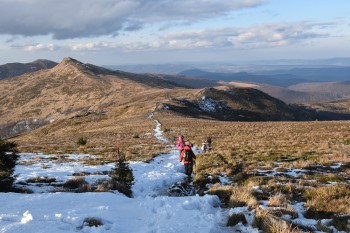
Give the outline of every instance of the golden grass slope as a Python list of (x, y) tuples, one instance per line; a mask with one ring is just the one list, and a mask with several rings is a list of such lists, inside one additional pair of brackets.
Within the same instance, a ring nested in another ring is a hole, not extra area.
[[(14, 139), (19, 144), (21, 151), (52, 151), (71, 152), (81, 150), (97, 153), (104, 151), (110, 152), (116, 148), (116, 135), (123, 135), (124, 140), (129, 142), (124, 144), (141, 144), (144, 139), (150, 146), (155, 141), (151, 133), (155, 123), (147, 117), (156, 107), (159, 102), (164, 102), (177, 96), (191, 95), (195, 90), (181, 88), (176, 84), (152, 75), (135, 75), (124, 72), (115, 72), (91, 65), (82, 63), (70, 58), (65, 58), (60, 64), (49, 70), (37, 72), (6, 80), (0, 81), (0, 87), (3, 91), (0, 95), (0, 125), (6, 125), (29, 119), (45, 120), (49, 124), (45, 126)], [(81, 136), (88, 138), (88, 144), (83, 148), (77, 147), (76, 140)], [(146, 155), (154, 153), (145, 151)], [(134, 152), (139, 155), (144, 152)], [(129, 149), (133, 151), (137, 149)]]
[(0, 112), (1, 120), (0, 124), (8, 123), (31, 118), (53, 120), (71, 117), (80, 112), (95, 111), (107, 110), (112, 105), (117, 106), (129, 102), (132, 95), (134, 98), (139, 94), (151, 91), (149, 87), (129, 80), (110, 75), (96, 75), (91, 72), (85, 72), (89, 69), (82, 69), (83, 64), (68, 58), (49, 71), (42, 71), (2, 81), (0, 87), (3, 91), (0, 95)]

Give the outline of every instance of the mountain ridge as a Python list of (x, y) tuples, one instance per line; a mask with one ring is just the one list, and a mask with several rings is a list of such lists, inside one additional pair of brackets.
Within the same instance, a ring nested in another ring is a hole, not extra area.
[(48, 69), (52, 68), (57, 65), (57, 63), (49, 60), (43, 59), (38, 59), (34, 61), (27, 63), (9, 63), (2, 65), (0, 65), (0, 80), (6, 79), (24, 74), (26, 73), (38, 71), (44, 69)]
[(109, 71), (103, 68), (89, 66), (71, 58), (65, 58), (56, 66), (50, 69), (30, 73), (0, 81), (0, 87), (3, 91), (0, 95), (0, 114), (1, 118), (0, 127), (8, 129), (14, 127), (18, 124), (22, 125), (20, 129), (30, 128), (29, 125), (40, 122), (39, 126), (44, 125), (59, 119), (68, 119), (77, 115), (83, 115), (88, 112), (102, 112), (112, 108), (110, 107), (123, 105), (140, 97), (140, 104), (147, 93), (151, 92), (157, 96), (170, 88), (180, 88), (181, 86), (172, 82), (155, 77), (143, 76), (139, 75), (134, 77), (130, 73)]
[(312, 83), (303, 83), (291, 86), (287, 89), (298, 91), (310, 93), (323, 93), (336, 98), (349, 98), (350, 96), (350, 80), (348, 81), (336, 82), (332, 82)]
[[(28, 132), (19, 139), (38, 142), (48, 135), (60, 141), (65, 141), (76, 136), (77, 131), (111, 141), (111, 135), (127, 126), (139, 130), (139, 126), (150, 127), (151, 123), (146, 120), (149, 114), (155, 110), (168, 112), (172, 115), (230, 121), (274, 121), (315, 120), (314, 111), (289, 105), (258, 90), (258, 85), (219, 82), (178, 75), (144, 74), (135, 74), (122, 71), (114, 71), (90, 64), (85, 64), (72, 58), (64, 58), (59, 64), (50, 69), (38, 71), (0, 81), (0, 87), (3, 91), (0, 95), (0, 137), (10, 137)], [(193, 85), (197, 85), (197, 89), (192, 88)]]
[(293, 106), (287, 104), (257, 89), (244, 87), (228, 87), (226, 88), (208, 88), (200, 89), (192, 98), (186, 99), (182, 98), (178, 99), (172, 99), (172, 101), (165, 104), (161, 109), (170, 110), (185, 116), (189, 116), (199, 118), (211, 119), (227, 121), (311, 121), (317, 119), (317, 116), (314, 111), (311, 111), (301, 107)]

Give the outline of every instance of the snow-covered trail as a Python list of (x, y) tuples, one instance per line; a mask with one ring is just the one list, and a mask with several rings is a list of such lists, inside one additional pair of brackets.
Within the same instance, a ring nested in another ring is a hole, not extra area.
[[(135, 178), (135, 183), (133, 186), (133, 193), (135, 198), (150, 196), (154, 197), (158, 195), (159, 191), (163, 190), (169, 187), (177, 182), (184, 180), (187, 176), (183, 173), (183, 164), (179, 162), (179, 150), (174, 147), (169, 154), (162, 154), (153, 159), (151, 163), (136, 162), (130, 164)], [(154, 137), (158, 140), (165, 143), (169, 143), (169, 141), (164, 137), (161, 129), (161, 125), (159, 121), (153, 118), (153, 112), (147, 117), (155, 122), (154, 133)]]
[(168, 139), (164, 138), (163, 136), (163, 132), (161, 130), (161, 125), (159, 121), (154, 119), (153, 117), (153, 113), (151, 113), (148, 118), (152, 119), (152, 121), (153, 119), (155, 123), (154, 134), (155, 138), (159, 140), (160, 141), (167, 143), (169, 143)]
[[(193, 232), (204, 233), (229, 232), (233, 230), (225, 226), (226, 218), (221, 208), (219, 199), (215, 196), (191, 196), (179, 197), (157, 196), (159, 190), (170, 186), (178, 181), (183, 180), (186, 176), (182, 171), (182, 165), (178, 160), (178, 151), (174, 149), (168, 154), (164, 154), (157, 157), (149, 163), (135, 162), (130, 164), (134, 172), (135, 182), (133, 186), (134, 198), (128, 198), (119, 193), (106, 192), (100, 193), (36, 193), (32, 194), (0, 193), (0, 233), (32, 233), (81, 232), (91, 232), (96, 233), (113, 232), (124, 233), (134, 232), (139, 233)], [(44, 169), (48, 173), (61, 175), (63, 169), (65, 178), (67, 174), (64, 163), (59, 167), (35, 166), (31, 169), (20, 169), (22, 179), (37, 174), (44, 175)], [(97, 227), (83, 226), (84, 218), (96, 218), (101, 220), (104, 225)], [(160, 124), (156, 124), (155, 135), (158, 139), (164, 141), (160, 128)], [(94, 167), (94, 169), (102, 169), (110, 168), (110, 164), (105, 167)], [(75, 167), (70, 164), (69, 171), (75, 171)], [(77, 164), (77, 169), (81, 169), (81, 165)]]
[(183, 166), (178, 160), (179, 156), (179, 152), (176, 150), (172, 150), (170, 154), (163, 154), (156, 157), (152, 162), (148, 163), (139, 162), (130, 164), (135, 178), (135, 183), (132, 188), (133, 192), (135, 198), (143, 198), (147, 196), (156, 196), (159, 190), (165, 187), (169, 187), (173, 184), (184, 179), (186, 176), (183, 172)]

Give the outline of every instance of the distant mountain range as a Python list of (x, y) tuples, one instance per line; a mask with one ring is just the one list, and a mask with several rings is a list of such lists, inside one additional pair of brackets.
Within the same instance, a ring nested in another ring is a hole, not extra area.
[(259, 74), (259, 72), (280, 70), (284, 74), (286, 70), (316, 68), (327, 68), (350, 67), (350, 57), (346, 57), (342, 58), (321, 59), (313, 60), (290, 59), (272, 60), (256, 61), (248, 63), (247, 62), (227, 63), (200, 63), (178, 64), (147, 64), (125, 65), (115, 65), (103, 66), (113, 70), (122, 70), (134, 73), (147, 73), (170, 74), (177, 74), (187, 70), (196, 69), (209, 72), (220, 73), (233, 73), (246, 72), (252, 74)]
[(113, 70), (122, 70), (127, 72), (136, 73), (146, 73), (165, 74), (170, 74), (172, 75), (177, 74), (185, 70), (191, 69), (195, 68), (195, 67), (191, 65), (179, 64), (153, 64), (145, 65), (141, 64), (139, 65), (118, 65), (120, 66), (115, 65), (103, 66), (106, 68)]
[(289, 87), (290, 90), (301, 91), (299, 92), (318, 93), (322, 93), (334, 98), (350, 98), (350, 81), (345, 81), (341, 82), (332, 82), (312, 83), (302, 83), (295, 85)]
[(28, 63), (9, 63), (2, 65), (0, 65), (0, 80), (21, 75), (26, 73), (33, 72), (44, 69), (48, 69), (52, 68), (57, 65), (57, 63), (52, 61), (41, 59)]
[[(155, 73), (173, 74), (166, 78), (172, 81), (195, 88), (212, 87), (220, 85), (227, 85), (231, 82), (252, 84), (258, 89), (274, 97), (282, 100), (288, 103), (321, 102), (330, 101), (336, 99), (347, 98), (349, 95), (349, 89), (346, 81), (350, 81), (350, 58), (330, 58), (332, 59), (314, 60), (282, 60), (258, 61), (253, 64), (242, 64), (238, 65), (222, 64), (212, 64), (174, 65), (170, 64), (156, 65), (142, 65), (111, 67), (109, 68), (115, 68), (126, 69), (131, 72)], [(333, 83), (331, 90), (330, 83)]]
[[(329, 101), (341, 98), (347, 98), (349, 94), (346, 81), (350, 79), (350, 58), (334, 58), (322, 60), (280, 60), (257, 62), (252, 65), (236, 66), (237, 69), (250, 70), (249, 72), (232, 72), (232, 65), (225, 65), (211, 64), (201, 65), (202, 69), (194, 68), (199, 64), (190, 65), (172, 64), (150, 65), (109, 66), (105, 71), (112, 72), (133, 71), (142, 76), (146, 73), (151, 76), (163, 79), (184, 86), (195, 88), (214, 87), (220, 85), (227, 85), (232, 82), (241, 83), (254, 84), (255, 88), (265, 92), (276, 98), (280, 99), (288, 103), (319, 102)], [(48, 69), (54, 67), (57, 63), (46, 60), (38, 60), (33, 62), (24, 64), (20, 63), (11, 63), (0, 66), (0, 79), (4, 79), (20, 75), (24, 73), (31, 72), (42, 69)], [(137, 77), (136, 73), (133, 73), (133, 77)], [(90, 64), (90, 69), (95, 66)], [(330, 90), (330, 82), (333, 83)], [(342, 84), (337, 85), (338, 81)], [(103, 66), (97, 69), (103, 69)], [(119, 69), (115, 71), (110, 69)], [(346, 67), (339, 67), (342, 65)]]
[(298, 78), (292, 75), (283, 75), (275, 77), (275, 76), (251, 74), (246, 72), (232, 73), (221, 73), (209, 72), (201, 70), (196, 69), (193, 69), (180, 72), (180, 75), (184, 75), (202, 78), (213, 80), (229, 82), (234, 81), (254, 83), (260, 83), (267, 84), (284, 87), (288, 87), (288, 86), (300, 83), (307, 82), (307, 80)]
[(0, 137), (9, 137), (39, 128), (28, 135), (39, 140), (46, 134), (63, 138), (68, 135), (74, 136), (78, 130), (72, 122), (78, 118), (87, 124), (79, 124), (79, 130), (91, 132), (97, 135), (110, 135), (116, 124), (121, 120), (125, 121), (132, 120), (126, 124), (133, 124), (144, 121), (151, 112), (158, 106), (157, 111), (168, 111), (173, 115), (198, 117), (215, 120), (246, 121), (313, 120), (317, 118), (314, 111), (301, 107), (288, 105), (281, 101), (251, 87), (244, 83), (224, 83), (180, 75), (142, 74), (137, 74), (121, 71), (114, 71), (90, 64), (85, 64), (71, 58), (67, 58), (52, 68), (30, 73), (15, 77), (0, 80), (0, 89), (4, 91), (0, 92)]
[(277, 86), (286, 87), (300, 83), (313, 82), (327, 82), (346, 81), (350, 81), (350, 67), (330, 67), (328, 68), (304, 68), (285, 70), (279, 70), (263, 71), (251, 73), (244, 72), (232, 73), (227, 73), (209, 72), (197, 69), (186, 70), (179, 73), (182, 75), (185, 75), (209, 79), (212, 80), (220, 80), (228, 82), (231, 81), (236, 81), (258, 83), (273, 85)]
[(315, 82), (323, 82), (346, 81), (350, 81), (350, 66), (348, 67), (330, 67), (308, 68), (297, 68), (286, 70), (274, 70), (266, 71), (254, 72), (254, 74), (272, 77), (282, 79), (285, 77), (293, 77), (293, 79), (299, 78), (301, 81), (298, 83), (305, 82), (304, 80)]
[(338, 66), (342, 67), (342, 66), (346, 67), (350, 66), (350, 57), (334, 57), (336, 58), (320, 59), (285, 59), (273, 60), (255, 61), (254, 64), (257, 65), (272, 66), (299, 67), (305, 67), (303, 68), (310, 67), (317, 67), (334, 66)]

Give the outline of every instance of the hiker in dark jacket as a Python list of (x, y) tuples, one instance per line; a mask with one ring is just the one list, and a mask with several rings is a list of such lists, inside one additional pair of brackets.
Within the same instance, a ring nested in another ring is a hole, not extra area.
[(193, 151), (192, 150), (191, 145), (193, 145), (189, 142), (185, 142), (185, 145), (180, 155), (180, 162), (182, 162), (184, 163), (185, 173), (186, 174), (190, 177), (193, 171), (193, 165), (195, 161), (196, 157)]
[(207, 138), (207, 148), (210, 152), (211, 148), (212, 140), (210, 136)]

